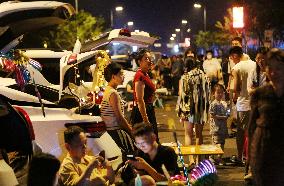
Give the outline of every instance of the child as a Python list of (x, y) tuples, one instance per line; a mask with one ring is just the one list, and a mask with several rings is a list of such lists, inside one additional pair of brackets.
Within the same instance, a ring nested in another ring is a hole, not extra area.
[[(225, 140), (228, 135), (227, 120), (229, 113), (227, 112), (228, 108), (226, 102), (222, 100), (224, 97), (225, 90), (223, 86), (219, 84), (216, 84), (213, 88), (213, 94), (214, 100), (211, 102), (209, 110), (210, 114), (210, 132), (212, 136), (212, 143), (216, 145), (216, 144), (220, 144), (221, 147), (224, 152), (224, 150)], [(221, 157), (222, 156), (218, 156), (218, 160), (220, 164), (222, 164)]]
[(67, 156), (64, 159), (61, 165), (59, 172), (59, 184), (62, 185), (106, 185), (108, 182), (111, 183), (114, 181), (114, 172), (111, 166), (107, 160), (100, 156), (90, 156), (86, 155), (86, 144), (87, 140), (86, 136), (84, 132), (81, 128), (76, 126), (68, 127), (64, 132), (64, 136), (65, 146), (68, 152)]

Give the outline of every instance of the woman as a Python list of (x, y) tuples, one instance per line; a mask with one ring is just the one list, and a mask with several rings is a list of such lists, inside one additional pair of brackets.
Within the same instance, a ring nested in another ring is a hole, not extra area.
[(120, 148), (124, 158), (127, 153), (132, 153), (135, 149), (134, 144), (132, 139), (130, 136), (132, 129), (125, 118), (124, 113), (123, 106), (121, 102), (122, 101), (117, 91), (116, 90), (117, 86), (122, 84), (124, 79), (124, 75), (121, 66), (116, 63), (111, 63), (104, 69), (104, 74), (105, 80), (109, 83), (105, 89), (105, 90), (101, 105), (101, 114), (102, 118), (106, 125), (107, 131), (108, 133)]
[(274, 48), (269, 51), (264, 61), (264, 67), (268, 78), (271, 82), (257, 89), (252, 93), (251, 102), (251, 120), (249, 124), (249, 146), (250, 144), (249, 160), (255, 184), (260, 186), (265, 185), (284, 185), (284, 142), (283, 132), (284, 130), (284, 60), (284, 50)]
[(177, 106), (178, 112), (179, 117), (180, 117), (185, 129), (185, 145), (193, 145), (193, 128), (195, 127), (196, 136), (199, 140), (198, 144), (202, 144), (203, 142), (202, 129), (203, 131), (203, 124), (207, 121), (209, 104), (209, 100), (210, 84), (209, 79), (205, 75), (203, 71), (198, 68), (198, 62), (190, 58), (186, 62), (187, 66), (185, 67), (188, 69), (193, 69), (181, 76), (178, 102)]
[(252, 70), (248, 77), (248, 81), (247, 86), (249, 94), (250, 93), (258, 87), (262, 86), (268, 83), (268, 79), (265, 73), (265, 68), (263, 67), (263, 63), (265, 56), (266, 55), (268, 51), (267, 48), (261, 47), (263, 48), (259, 48), (255, 59), (256, 63), (257, 64), (255, 69)]
[(134, 85), (134, 106), (132, 111), (131, 118), (132, 125), (134, 125), (141, 122), (149, 123), (152, 125), (154, 132), (157, 136), (157, 142), (158, 140), (158, 132), (157, 125), (154, 108), (153, 104), (154, 98), (154, 94), (156, 89), (154, 84), (150, 78), (148, 74), (148, 73), (151, 69), (152, 63), (150, 51), (146, 49), (141, 49), (137, 54), (136, 59), (136, 63), (137, 63), (139, 67), (134, 77), (133, 83)]

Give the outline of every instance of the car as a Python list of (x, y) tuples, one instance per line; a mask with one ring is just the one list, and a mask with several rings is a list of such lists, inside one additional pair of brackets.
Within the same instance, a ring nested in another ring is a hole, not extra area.
[[(96, 109), (89, 109), (81, 105), (82, 96), (76, 95), (72, 92), (72, 88), (68, 89), (69, 83), (69, 79), (66, 80), (67, 74), (73, 70), (78, 66), (83, 70), (88, 64), (93, 64), (93, 60), (97, 53), (98, 45), (91, 42), (87, 42), (92, 51), (88, 51), (83, 44), (83, 52), (77, 55), (76, 63), (70, 64), (65, 61), (72, 53), (65, 51), (68, 54), (62, 57), (59, 64), (59, 74), (60, 84), (51, 83), (36, 69), (32, 65), (28, 64), (27, 69), (30, 73), (32, 81), (26, 84), (24, 89), (18, 86), (14, 78), (11, 78), (11, 73), (0, 72), (0, 94), (14, 106), (25, 111), (31, 120), (35, 135), (35, 140), (44, 152), (50, 153), (61, 159), (63, 158), (66, 153), (64, 145), (63, 132), (66, 127), (74, 125), (82, 127), (88, 134), (88, 148), (92, 154), (98, 154), (100, 151), (105, 150), (105, 154), (108, 159), (116, 159), (114, 163), (116, 167), (121, 161), (121, 151), (109, 135), (105, 131), (103, 122), (100, 116), (97, 116)], [(31, 13), (34, 9), (38, 14), (43, 9), (45, 13), (48, 8), (48, 12), (54, 12), (41, 19), (45, 20), (52, 16), (51, 23), (46, 25), (59, 23), (58, 19), (66, 19), (57, 11), (68, 11), (71, 16), (73, 8), (68, 4), (64, 3), (42, 2), (20, 2), (8, 2), (4, 4), (0, 4), (0, 19), (8, 17), (13, 22), (13, 15), (18, 15), (17, 10)], [(120, 30), (114, 30), (98, 38), (93, 42), (99, 42), (103, 40), (108, 42), (121, 40), (127, 43), (133, 43), (141, 41), (139, 46), (145, 46), (155, 41), (155, 37), (147, 40), (148, 35), (143, 32), (141, 36), (134, 33), (135, 37), (125, 36), (125, 32), (120, 33)], [(0, 45), (1, 52), (5, 53), (18, 44), (24, 33), (30, 31), (30, 29), (21, 29), (15, 34), (9, 34), (11, 29), (14, 30), (13, 25), (6, 21), (6, 25), (1, 23), (3, 27), (9, 27), (1, 33), (5, 33), (0, 38), (5, 38), (5, 43)], [(30, 23), (32, 19), (37, 19), (34, 23), (34, 28), (40, 28), (35, 23), (42, 23), (40, 18), (23, 16), (17, 22)], [(91, 84), (87, 82), (83, 84), (79, 84), (79, 87), (85, 87), (84, 84), (87, 87)], [(14, 13), (10, 17), (4, 10)], [(53, 15), (61, 15), (54, 19)], [(67, 83), (67, 90), (63, 83)], [(53, 76), (58, 76), (53, 71)], [(18, 9), (12, 10), (13, 7)], [(40, 92), (40, 100), (38, 92)], [(53, 19), (57, 20), (54, 23)]]
[[(41, 147), (42, 151), (50, 153), (61, 159), (66, 154), (64, 145), (63, 132), (67, 126), (75, 124), (84, 128), (89, 134), (89, 141), (90, 153), (97, 154), (102, 150), (106, 150), (106, 158), (112, 158), (120, 155), (122, 153), (108, 134), (101, 130), (104, 125), (100, 116), (82, 115), (71, 109), (79, 105), (77, 99), (72, 95), (65, 93), (62, 94), (64, 99), (58, 101), (59, 94), (56, 86), (50, 83), (39, 73), (33, 74), (34, 82), (27, 83), (24, 90), (20, 88), (11, 74), (1, 70), (0, 75), (0, 95), (12, 105), (26, 112), (31, 121), (34, 131), (36, 143)], [(51, 1), (25, 2), (12, 1), (0, 3), (0, 25), (1, 31), (0, 37), (1, 41), (0, 48), (2, 54), (4, 54), (17, 45), (25, 33), (43, 27), (61, 23), (75, 13), (74, 9), (70, 4)], [(16, 135), (22, 135), (20, 131), (15, 129)], [(36, 89), (41, 93), (41, 99), (39, 99)], [(0, 130), (2, 136), (5, 131)], [(28, 68), (33, 68), (28, 65)]]

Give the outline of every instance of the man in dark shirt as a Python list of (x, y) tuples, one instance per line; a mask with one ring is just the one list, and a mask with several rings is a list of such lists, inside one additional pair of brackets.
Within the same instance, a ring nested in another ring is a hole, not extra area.
[(139, 123), (134, 126), (133, 131), (133, 135), (135, 139), (136, 145), (139, 149), (137, 153), (136, 161), (132, 160), (129, 160), (129, 163), (135, 168), (141, 172), (141, 171), (149, 175), (157, 181), (167, 180), (163, 174), (162, 165), (164, 164), (170, 175), (180, 174), (177, 163), (177, 156), (174, 150), (170, 147), (160, 145), (156, 141), (156, 136), (153, 131), (151, 125), (144, 123)]

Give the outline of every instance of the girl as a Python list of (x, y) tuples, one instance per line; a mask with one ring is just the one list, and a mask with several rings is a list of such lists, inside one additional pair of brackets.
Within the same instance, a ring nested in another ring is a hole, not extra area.
[[(212, 144), (217, 145), (215, 144), (220, 144), (221, 147), (224, 152), (224, 150), (225, 140), (228, 135), (227, 120), (227, 119), (229, 115), (226, 102), (224, 101), (223, 101), (225, 90), (223, 86), (219, 84), (216, 84), (213, 88), (213, 95), (214, 99), (211, 103), (209, 108), (210, 118), (210, 132), (212, 136)], [(221, 163), (221, 155), (217, 158), (219, 159), (219, 163)]]

